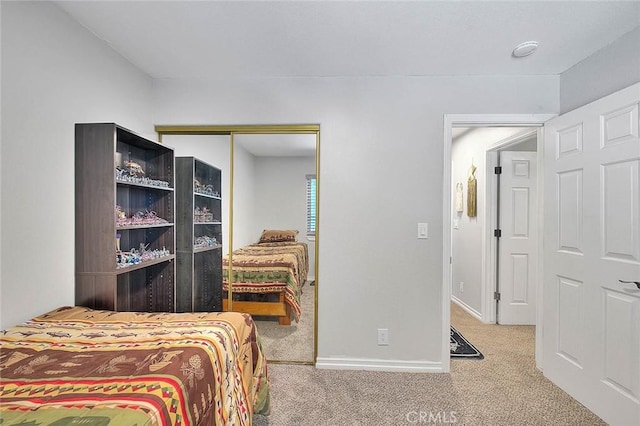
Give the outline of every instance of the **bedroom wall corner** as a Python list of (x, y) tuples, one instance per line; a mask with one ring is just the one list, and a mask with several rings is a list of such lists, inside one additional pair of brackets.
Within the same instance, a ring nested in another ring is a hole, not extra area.
[(60, 306), (74, 304), (74, 124), (78, 122), (115, 122), (150, 138), (155, 138), (152, 125), (152, 80), (79, 24), (52, 2), (1, 2), (1, 42), (2, 68), (1, 81), (2, 101), (1, 214), (1, 275), (0, 328), (8, 327)]

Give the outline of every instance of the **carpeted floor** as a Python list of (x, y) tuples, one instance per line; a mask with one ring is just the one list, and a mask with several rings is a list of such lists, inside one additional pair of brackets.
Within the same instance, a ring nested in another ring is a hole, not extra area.
[(268, 360), (287, 361), (303, 361), (312, 362), (314, 358), (314, 307), (315, 287), (306, 283), (303, 287), (300, 303), (301, 307), (301, 314), (299, 323), (292, 321), (291, 326), (280, 326), (276, 319), (267, 319), (255, 320), (264, 350)]
[(288, 426), (391, 425), (450, 423), (469, 425), (605, 425), (600, 419), (548, 380), (534, 366), (534, 326), (500, 326), (483, 324), (467, 314), (456, 305), (452, 305), (452, 324), (466, 336), (486, 357), (482, 360), (451, 359), (451, 374), (423, 374), (333, 370), (318, 370), (309, 366), (270, 364), (271, 398), (272, 413), (268, 416), (254, 416), (254, 425)]

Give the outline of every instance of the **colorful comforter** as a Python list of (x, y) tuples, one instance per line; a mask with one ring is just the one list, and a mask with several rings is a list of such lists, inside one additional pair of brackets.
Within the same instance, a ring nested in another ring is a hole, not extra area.
[(253, 413), (269, 414), (269, 396), (266, 360), (260, 348), (255, 326), (249, 315), (237, 313), (142, 313), (101, 311), (78, 307), (63, 307), (0, 333), (0, 424), (57, 425), (251, 425)]
[[(295, 315), (295, 320), (298, 321), (300, 316), (300, 298), (301, 288), (307, 278), (309, 266), (308, 247), (306, 243), (296, 242), (274, 242), (253, 244), (233, 251), (232, 260), (233, 293), (273, 293), (284, 292), (285, 300), (291, 307)], [(223, 260), (223, 291), (228, 291), (228, 275), (229, 263), (226, 256)]]

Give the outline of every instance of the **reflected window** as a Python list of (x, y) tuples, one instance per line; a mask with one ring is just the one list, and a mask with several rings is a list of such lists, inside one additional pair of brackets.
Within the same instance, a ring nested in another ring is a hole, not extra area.
[(315, 237), (316, 227), (316, 175), (306, 175), (306, 202), (307, 224), (307, 237)]

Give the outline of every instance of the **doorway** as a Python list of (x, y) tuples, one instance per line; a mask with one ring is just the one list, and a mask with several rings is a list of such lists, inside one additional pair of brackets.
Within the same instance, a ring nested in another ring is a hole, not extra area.
[[(553, 115), (445, 115), (444, 124), (444, 163), (443, 214), (443, 292), (442, 306), (443, 318), (442, 341), (443, 351), (442, 355), (444, 372), (450, 371), (449, 337), (450, 333), (451, 302), (453, 294), (453, 265), (455, 253), (453, 251), (453, 235), (455, 222), (453, 196), (456, 184), (453, 174), (454, 165), (452, 163), (453, 139), (462, 132), (464, 128), (517, 128), (512, 134), (529, 127), (541, 127), (545, 121), (553, 117)], [(483, 318), (494, 303), (492, 292), (486, 290), (486, 285), (480, 285), (476, 289), (476, 305), (471, 307), (475, 317), (488, 323), (488, 318)], [(482, 247), (487, 247), (491, 248), (492, 242), (487, 236), (491, 227), (491, 221), (486, 217), (482, 220), (476, 219), (476, 224), (481, 230), (478, 238)], [(542, 316), (537, 312), (536, 321), (536, 365), (540, 366)], [(486, 254), (492, 250), (482, 249), (486, 256), (475, 256), (480, 257), (481, 280), (486, 283), (491, 270), (487, 265), (490, 260)], [(487, 166), (487, 151), (498, 148), (494, 142), (494, 146), (489, 145), (479, 153), (473, 155), (473, 163), (484, 163), (483, 167)], [(482, 174), (477, 175), (486, 182), (479, 184), (478, 188), (483, 187), (487, 182), (486, 171)], [(486, 194), (479, 194), (478, 200), (486, 201)], [(468, 169), (471, 163), (460, 166), (464, 169)], [(536, 294), (536, 301), (539, 302), (541, 294)], [(538, 160), (538, 168), (542, 168), (542, 162)], [(461, 286), (466, 289), (466, 282)], [(538, 151), (538, 157), (543, 155)], [(539, 191), (538, 198), (542, 195)], [(541, 303), (536, 303), (539, 308)]]
[[(496, 323), (496, 301), (491, 302), (498, 289), (499, 274), (495, 270), (508, 264), (499, 262), (499, 257), (494, 255), (496, 251), (503, 248), (494, 234), (495, 230), (499, 229), (500, 211), (497, 207), (499, 201), (507, 200), (507, 197), (500, 198), (497, 184), (501, 175), (494, 174), (499, 162), (500, 152), (506, 149), (535, 151), (535, 129), (516, 127), (456, 127), (454, 131), (452, 146), (452, 191), (454, 195), (452, 202), (452, 300), (473, 316), (484, 322)], [(475, 191), (471, 191), (470, 186), (473, 182)]]

